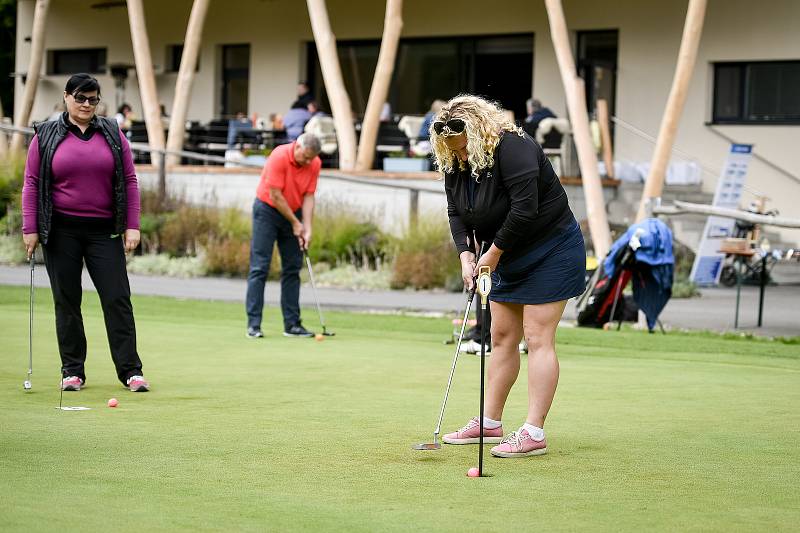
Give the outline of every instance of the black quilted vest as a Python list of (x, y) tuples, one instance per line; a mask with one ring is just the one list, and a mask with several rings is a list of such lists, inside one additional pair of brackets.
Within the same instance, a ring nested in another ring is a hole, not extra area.
[[(40, 158), (38, 203), (38, 231), (42, 244), (47, 244), (48, 239), (51, 228), (53, 205), (52, 198), (52, 163), (54, 155), (59, 145), (68, 134), (67, 114), (63, 113), (58, 119), (33, 125), (37, 135)], [(125, 182), (123, 170), (120, 130), (116, 121), (108, 118), (95, 116), (90, 123), (101, 132), (111, 149), (114, 156), (115, 168), (112, 185), (113, 202), (112, 207), (115, 233), (120, 234), (124, 233), (126, 226), (127, 203)]]

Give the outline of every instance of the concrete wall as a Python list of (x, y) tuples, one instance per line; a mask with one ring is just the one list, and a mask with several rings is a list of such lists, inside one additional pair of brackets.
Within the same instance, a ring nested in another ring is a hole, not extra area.
[[(304, 76), (304, 44), (312, 39), (305, 2), (298, 0), (238, 0), (234, 2), (212, 2), (189, 114), (191, 119), (208, 120), (216, 115), (219, 97), (219, 48), (221, 44), (251, 43), (250, 113), (284, 112), (293, 98), (296, 81)], [(711, 114), (712, 62), (727, 60), (757, 60), (800, 59), (800, 43), (795, 26), (800, 18), (800, 2), (793, 0), (764, 0), (757, 5), (745, 0), (710, 0), (699, 55), (675, 147), (705, 167), (703, 188), (712, 192), (729, 146), (705, 125)], [(565, 13), (570, 31), (612, 29), (619, 31), (616, 115), (649, 135), (656, 136), (674, 72), (686, 8), (683, 0), (564, 0)], [(544, 2), (524, 0), (497, 0), (489, 5), (479, 0), (463, 0), (459, 3), (406, 0), (403, 36), (442, 36), (534, 32), (533, 93), (562, 116), (565, 111), (563, 92), (550, 37)], [(126, 9), (90, 9), (91, 2), (77, 3), (70, 0), (53, 0), (46, 44), (47, 49), (99, 46), (108, 46), (108, 62), (133, 63)], [(717, 128), (737, 141), (756, 143), (755, 152), (795, 175), (800, 175), (800, 159), (794, 154), (800, 138), (799, 126), (729, 126)], [(162, 70), (168, 45), (182, 42), (191, 4), (190, 0), (144, 1), (154, 62)], [(328, 6), (334, 33), (341, 39), (378, 38), (382, 32), (384, 2), (373, 0), (328, 0)], [(752, 163), (744, 204), (760, 193), (772, 198), (767, 206), (779, 209), (783, 215), (800, 218), (800, 207), (794, 200), (800, 192), (796, 182), (757, 160)], [(654, 144), (621, 127), (616, 128), (616, 158), (638, 162), (649, 162)], [(47, 116), (60, 95), (66, 77), (44, 76), (33, 115), (37, 120)], [(17, 71), (25, 70), (31, 44), (24, 42), (32, 22), (33, 0), (19, 0)], [(162, 73), (157, 75), (160, 100), (170, 108), (176, 74)], [(135, 76), (127, 81), (127, 98), (141, 117)], [(113, 83), (109, 76), (100, 76), (106, 100), (113, 102)], [(798, 231), (781, 231), (781, 239), (800, 244)], [(528, 81), (515, 79), (509, 72), (509, 83)]]

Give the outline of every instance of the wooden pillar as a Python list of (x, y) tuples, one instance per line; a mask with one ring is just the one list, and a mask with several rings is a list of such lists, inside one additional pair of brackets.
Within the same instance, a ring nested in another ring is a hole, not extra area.
[(597, 164), (595, 149), (591, 138), (588, 115), (585, 102), (585, 90), (583, 80), (576, 75), (576, 69), (570, 45), (565, 18), (560, 0), (545, 0), (550, 26), (552, 39), (566, 95), (569, 115), (580, 166), (587, 213), (587, 218), (595, 255), (600, 258), (606, 257), (611, 245), (611, 237)]
[(640, 205), (637, 213), (636, 222), (640, 221), (647, 217), (647, 205), (650, 200), (661, 196), (670, 155), (674, 142), (680, 118), (682, 113), (695, 63), (705, 15), (707, 0), (689, 0), (687, 12), (675, 74), (657, 138), (648, 176), (646, 180)]
[(384, 28), (379, 56), (362, 126), (357, 155), (356, 170), (362, 171), (371, 169), (374, 161), (376, 143), (380, 122), (380, 113), (383, 105), (387, 98), (390, 85), (392, 78), (399, 40), (403, 25), (402, 14), (403, 0), (387, 0)]
[[(134, 57), (136, 65), (136, 70), (149, 145), (151, 149), (163, 150), (165, 146), (164, 131), (161, 121), (161, 113), (156, 88), (155, 80), (142, 0), (127, 0), (128, 11)], [(151, 154), (151, 160), (154, 165), (159, 165), (162, 159), (156, 154)]]
[(342, 170), (354, 170), (356, 156), (356, 144), (353, 111), (343, 80), (337, 53), (336, 40), (331, 28), (325, 0), (307, 0), (309, 15), (325, 86), (327, 91), (335, 124), (339, 155), (339, 165)]
[[(0, 129), (0, 162), (4, 161), (8, 156), (8, 151), (9, 147), (7, 141), (7, 137), (4, 130)], [(4, 124), (4, 119), (5, 117), (3, 107), (2, 100), (0, 100), (0, 124)]]
[[(31, 50), (24, 89), (21, 102), (17, 107), (14, 123), (17, 127), (27, 127), (29, 122), (38, 86), (43, 55), (46, 24), (50, 4), (49, 0), (37, 0), (35, 5), (31, 41)], [(11, 152), (15, 153), (22, 150), (24, 143), (24, 136), (20, 133), (13, 133), (11, 143)]]
[[(170, 118), (167, 142), (167, 151), (181, 151), (183, 147), (186, 120), (200, 47), (203, 29), (209, 5), (209, 0), (194, 0), (186, 32), (179, 71), (176, 83), (175, 92)], [(167, 158), (167, 164), (179, 164), (181, 157), (172, 155)]]
[(608, 103), (603, 99), (597, 99), (597, 118), (600, 128), (604, 164), (606, 169), (606, 176), (610, 178), (614, 178), (613, 154), (612, 149), (612, 143), (610, 131)]

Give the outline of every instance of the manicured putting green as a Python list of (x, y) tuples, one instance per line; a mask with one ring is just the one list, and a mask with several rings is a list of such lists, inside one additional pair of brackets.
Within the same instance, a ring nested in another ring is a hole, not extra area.
[[(127, 393), (114, 377), (96, 293), (85, 293), (84, 314), (89, 343), (86, 389), (65, 395), (65, 404), (93, 407), (85, 412), (57, 412), (59, 370), (50, 292), (36, 291), (33, 390), (22, 391), (27, 368), (27, 287), (0, 287), (0, 495), (3, 531), (74, 529), (115, 531), (142, 530), (398, 531), (421, 530), (497, 531), (506, 530), (792, 530), (800, 521), (800, 344), (673, 333), (668, 335), (560, 329), (561, 382), (548, 425), (549, 454), (524, 460), (486, 458), (484, 468), (491, 477), (473, 480), (465, 475), (478, 459), (475, 446), (444, 446), (439, 451), (412, 451), (412, 444), (431, 440), (454, 349), (441, 343), (452, 329), (451, 317), (441, 319), (327, 312), (326, 323), (337, 335), (324, 341), (282, 338), (278, 310), (267, 310), (264, 340), (246, 339), (243, 305), (146, 297), (134, 298), (140, 350), (153, 391), (143, 394)], [(443, 429), (454, 430), (477, 412), (479, 360), (463, 355), (457, 369)], [(525, 420), (525, 383), (516, 384), (503, 417), (508, 432)], [(305, 309), (305, 325), (314, 330), (316, 313)], [(106, 407), (110, 397), (120, 400), (116, 408)]]

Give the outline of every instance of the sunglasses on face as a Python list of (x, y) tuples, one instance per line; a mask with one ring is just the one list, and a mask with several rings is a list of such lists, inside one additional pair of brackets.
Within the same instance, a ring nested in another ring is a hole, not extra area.
[(445, 136), (458, 135), (464, 132), (466, 125), (465, 121), (461, 119), (454, 119), (456, 118), (445, 121), (435, 121), (433, 124), (433, 129), (436, 134)]
[(95, 96), (91, 97), (88, 97), (82, 94), (72, 95), (76, 103), (81, 104), (87, 103), (91, 106), (97, 106), (100, 101), (100, 97)]

